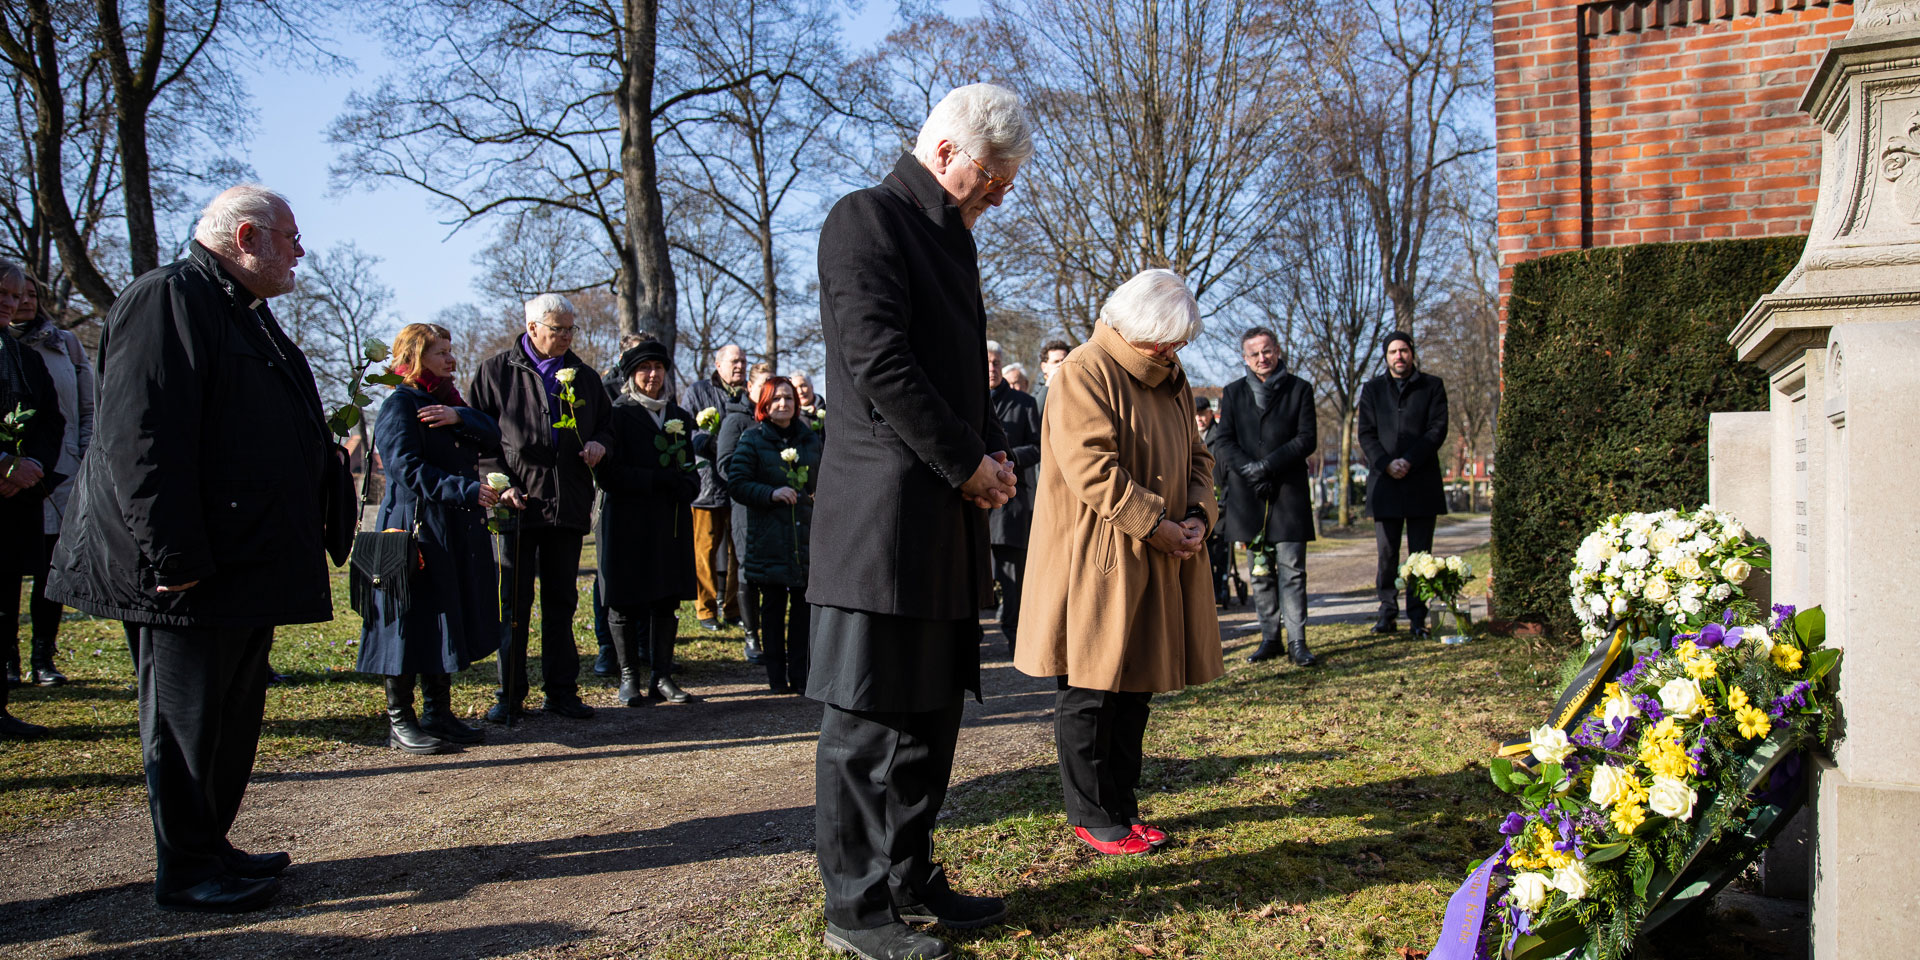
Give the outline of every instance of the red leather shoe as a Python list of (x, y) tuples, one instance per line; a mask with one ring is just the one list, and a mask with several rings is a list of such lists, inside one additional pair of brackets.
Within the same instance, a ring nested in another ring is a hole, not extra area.
[(1133, 825), (1134, 835), (1147, 841), (1152, 847), (1157, 848), (1162, 846), (1168, 842), (1169, 838), (1168, 834), (1156, 827), (1143, 823), (1137, 823)]
[(1101, 854), (1112, 855), (1136, 855), (1152, 852), (1153, 845), (1139, 834), (1137, 830), (1116, 841), (1101, 841), (1092, 836), (1085, 828), (1074, 826), (1072, 831), (1083, 842)]

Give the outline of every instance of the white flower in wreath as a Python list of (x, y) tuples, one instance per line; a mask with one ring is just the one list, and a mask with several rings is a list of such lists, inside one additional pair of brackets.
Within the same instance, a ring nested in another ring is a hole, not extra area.
[(1628, 551), (1624, 557), (1624, 565), (1631, 570), (1643, 570), (1648, 567), (1652, 559), (1652, 554), (1642, 545)]
[(1631, 698), (1623, 691), (1620, 695), (1606, 699), (1603, 710), (1603, 720), (1610, 728), (1616, 720), (1625, 722), (1640, 718), (1642, 714), (1639, 708), (1634, 705)]
[(1648, 792), (1648, 807), (1656, 814), (1676, 820), (1684, 821), (1691, 818), (1698, 793), (1689, 787), (1683, 780), (1664, 776), (1656, 775)]
[(1529, 748), (1532, 755), (1542, 763), (1559, 763), (1574, 751), (1574, 747), (1563, 730), (1549, 725), (1544, 725), (1531, 731)]
[(1704, 607), (1700, 599), (1693, 597), (1683, 597), (1676, 601), (1680, 611), (1690, 616), (1699, 614)]
[(1664, 577), (1654, 576), (1648, 580), (1642, 592), (1642, 596), (1649, 602), (1660, 604), (1664, 603), (1672, 599), (1674, 595), (1673, 590)]
[(790, 464), (797, 462), (798, 454), (797, 448), (784, 448), (780, 453), (781, 460)]
[(1730, 546), (1744, 539), (1747, 534), (1742, 523), (1728, 515), (1723, 515), (1719, 537), (1721, 544)]
[(1704, 534), (1698, 534), (1685, 544), (1686, 548), (1691, 552), (1697, 554), (1705, 554), (1711, 551), (1714, 546), (1713, 540)]
[(1686, 555), (1675, 566), (1676, 571), (1682, 576), (1692, 580), (1704, 578), (1706, 573), (1698, 558), (1692, 555)]
[(1528, 872), (1515, 876), (1509, 892), (1509, 897), (1514, 907), (1529, 914), (1538, 911), (1546, 902), (1553, 888), (1547, 876), (1536, 872)]
[(685, 435), (685, 425), (683, 421), (677, 418), (668, 420), (663, 425), (663, 429), (666, 433), (674, 435)]
[(1752, 566), (1744, 560), (1736, 557), (1723, 562), (1721, 566), (1721, 573), (1727, 580), (1736, 585), (1742, 584), (1751, 575)]
[(555, 379), (560, 383), (564, 385), (569, 385), (573, 383), (577, 375), (578, 371), (578, 367), (563, 367), (555, 372)]
[(1586, 896), (1589, 890), (1587, 867), (1584, 861), (1576, 860), (1569, 865), (1556, 870), (1552, 879), (1552, 885), (1563, 893), (1571, 900), (1581, 900)]
[(1609, 807), (1631, 795), (1635, 780), (1623, 768), (1602, 764), (1594, 769), (1589, 792), (1589, 797), (1592, 802), (1603, 808)]
[(1610, 610), (1613, 615), (1618, 616), (1623, 616), (1630, 610), (1630, 600), (1625, 594), (1614, 594), (1610, 603)]
[(1724, 583), (1717, 583), (1708, 591), (1708, 599), (1717, 603), (1727, 600), (1732, 594), (1732, 587)]
[(1671, 549), (1677, 545), (1679, 538), (1671, 529), (1663, 527), (1654, 531), (1648, 539), (1649, 544), (1655, 552), (1663, 552)]
[(1659, 689), (1658, 698), (1664, 711), (1669, 714), (1681, 719), (1691, 719), (1701, 712), (1705, 700), (1698, 682), (1690, 678), (1676, 678), (1670, 680)]

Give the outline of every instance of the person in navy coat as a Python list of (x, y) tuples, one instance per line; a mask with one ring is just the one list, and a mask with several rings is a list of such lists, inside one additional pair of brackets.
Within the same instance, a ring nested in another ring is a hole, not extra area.
[[(1387, 371), (1365, 383), (1358, 400), (1358, 436), (1368, 468), (1366, 495), (1368, 509), (1375, 522), (1377, 554), (1376, 590), (1380, 611), (1372, 632), (1393, 633), (1396, 626), (1398, 589), (1395, 585), (1403, 529), (1409, 552), (1431, 551), (1437, 516), (1447, 513), (1440, 456), (1447, 432), (1448, 406), (1444, 380), (1420, 370), (1411, 335), (1395, 330), (1382, 342)], [(1425, 603), (1408, 586), (1406, 600), (1412, 635), (1419, 640), (1427, 636)]]
[[(477, 464), (482, 455), (499, 456), (500, 432), (494, 419), (468, 406), (454, 385), (455, 360), (450, 332), (440, 325), (415, 323), (405, 326), (394, 340), (392, 372), (405, 380), (381, 406), (373, 437), (387, 480), (375, 530), (413, 530), (421, 564), (409, 583), (410, 604), (397, 612), (387, 591), (376, 591), (374, 607), (364, 623), (357, 670), (384, 676), (391, 746), (409, 753), (430, 754), (481, 741), (484, 734), (455, 717), (450, 704), (450, 676), (499, 647), (500, 623), (495, 563), (484, 518), (501, 496), (478, 475)], [(413, 707), (417, 675), (423, 707), (416, 717)]]

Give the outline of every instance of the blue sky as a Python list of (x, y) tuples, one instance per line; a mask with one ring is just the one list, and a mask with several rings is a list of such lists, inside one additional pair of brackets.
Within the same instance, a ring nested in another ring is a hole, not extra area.
[[(326, 175), (336, 150), (325, 133), (354, 89), (370, 87), (391, 65), (374, 39), (346, 32), (334, 38), (338, 52), (355, 60), (355, 70), (329, 75), (291, 70), (262, 60), (250, 84), (258, 119), (247, 160), (260, 181), (287, 196), (295, 211), (307, 248), (320, 251), (349, 240), (383, 259), (380, 278), (395, 290), (397, 314), (406, 322), (430, 320), (439, 309), (474, 297), (470, 287), (476, 272), (472, 257), (489, 241), (485, 224), (454, 232), (429, 204), (425, 192), (400, 184), (330, 194)], [(896, 6), (885, 0), (867, 0), (860, 10), (846, 12), (848, 47), (865, 48), (886, 33)], [(967, 15), (978, 9), (974, 0), (958, 0), (944, 4), (951, 15)]]

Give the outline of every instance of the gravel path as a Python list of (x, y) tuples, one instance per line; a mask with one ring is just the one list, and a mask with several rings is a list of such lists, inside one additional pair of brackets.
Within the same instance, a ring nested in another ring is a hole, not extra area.
[[(504, 956), (588, 937), (621, 936), (645, 943), (652, 932), (718, 915), (743, 891), (786, 880), (811, 867), (813, 755), (821, 707), (802, 698), (768, 696), (756, 670), (742, 666), (697, 692), (700, 703), (625, 709), (602, 688), (598, 716), (588, 723), (539, 716), (509, 731), (490, 727), (488, 744), (457, 754), (426, 758), (344, 746), (334, 759), (256, 777), (233, 835), (243, 850), (290, 850), (296, 862), (274, 907), (256, 914), (227, 918), (163, 913), (151, 906), (152, 846), (147, 812), (141, 805), (17, 836), (0, 850), (0, 953), (10, 957), (247, 957), (337, 955), (406, 959)], [(1013, 671), (997, 631), (989, 627), (983, 668), (986, 702), (968, 704), (954, 782), (1051, 760), (1051, 684)], [(1308, 555), (1314, 620), (1357, 619), (1371, 613), (1371, 539), (1330, 544)], [(1478, 517), (1441, 528), (1437, 549), (1457, 553), (1486, 541), (1486, 518)], [(1221, 614), (1230, 654), (1248, 646), (1251, 610), (1238, 606)]]

